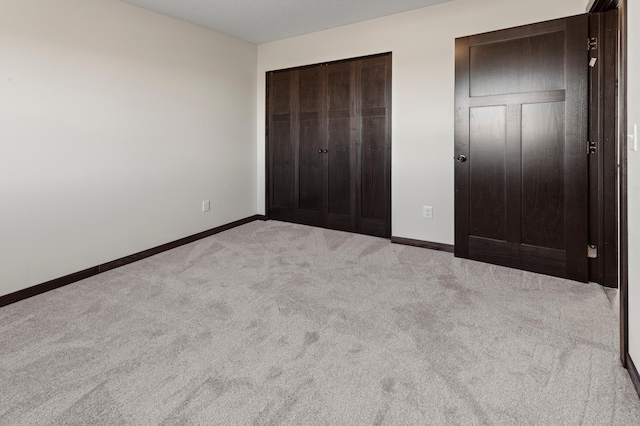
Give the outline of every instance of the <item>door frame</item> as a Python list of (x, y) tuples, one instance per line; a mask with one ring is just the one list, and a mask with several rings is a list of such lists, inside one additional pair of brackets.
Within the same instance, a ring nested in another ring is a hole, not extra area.
[(595, 13), (618, 9), (619, 40), (620, 46), (617, 55), (616, 61), (619, 68), (618, 83), (618, 90), (616, 94), (617, 112), (616, 118), (617, 124), (617, 136), (616, 140), (619, 163), (618, 182), (613, 184), (613, 188), (619, 192), (618, 219), (618, 249), (619, 267), (616, 271), (619, 285), (620, 331), (620, 357), (622, 364), (625, 368), (629, 367), (628, 341), (629, 337), (628, 332), (628, 238), (627, 195), (627, 13), (626, 0), (590, 0), (587, 7), (588, 13)]
[[(320, 66), (324, 66), (342, 63), (387, 56), (391, 56), (391, 69), (393, 65), (392, 59), (393, 55), (393, 51), (389, 51), (374, 54), (355, 57), (332, 61), (328, 61), (305, 65), (273, 70), (269, 70), (265, 72), (265, 213), (263, 217), (264, 220), (271, 220), (269, 213), (271, 209), (270, 196), (270, 157), (269, 122), (269, 103), (270, 83), (269, 74), (277, 72), (300, 70)], [(390, 98), (388, 125), (387, 128), (389, 144), (388, 148), (389, 162), (389, 167), (387, 179), (388, 179), (389, 192), (387, 204), (388, 230), (389, 238), (391, 238), (392, 208), (391, 204), (392, 196), (392, 160), (391, 156), (392, 152), (392, 103)], [(391, 98), (393, 93), (390, 93)]]
[(619, 148), (617, 138), (619, 130), (618, 123), (620, 109), (618, 105), (617, 90), (619, 66), (617, 62), (619, 15), (617, 8), (603, 13), (590, 13), (590, 37), (597, 40), (590, 49), (590, 57), (597, 60), (590, 70), (589, 127), (589, 141), (595, 142), (595, 151), (589, 155), (589, 243), (597, 246), (597, 257), (589, 259), (589, 280), (614, 289), (619, 288), (619, 275), (618, 271), (619, 259), (619, 212), (620, 200), (618, 188), (618, 166)]

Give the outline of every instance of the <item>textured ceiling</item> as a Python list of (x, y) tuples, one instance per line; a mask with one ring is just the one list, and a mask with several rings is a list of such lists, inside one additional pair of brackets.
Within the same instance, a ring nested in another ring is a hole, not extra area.
[(121, 0), (128, 3), (173, 17), (241, 39), (258, 44), (345, 25), (446, 2), (451, 0)]

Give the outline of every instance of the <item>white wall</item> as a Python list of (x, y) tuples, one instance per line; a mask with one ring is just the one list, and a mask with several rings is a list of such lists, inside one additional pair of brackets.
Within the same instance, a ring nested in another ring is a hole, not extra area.
[[(114, 0), (2, 0), (0, 7), (0, 296), (255, 214), (256, 210), (256, 46)], [(201, 200), (211, 199), (212, 212), (201, 213)]]
[[(454, 39), (458, 37), (577, 14), (585, 12), (585, 0), (457, 0), (452, 2), (361, 23), (265, 44), (258, 45), (258, 129), (264, 129), (265, 105), (265, 71), (392, 51), (393, 55), (392, 106), (393, 110), (392, 133), (392, 236), (452, 244), (454, 240)], [(258, 131), (258, 211), (264, 213), (264, 132)], [(423, 204), (434, 207), (434, 219), (426, 220), (421, 217)]]
[[(629, 352), (636, 366), (640, 368), (640, 236), (640, 224), (638, 220), (640, 216), (640, 152), (628, 150), (628, 186), (629, 266), (629, 290), (628, 294), (629, 312), (628, 326), (629, 330)], [(640, 5), (637, 0), (627, 0), (628, 14), (628, 91), (628, 121), (631, 135), (634, 123), (640, 126), (640, 74), (640, 19)]]

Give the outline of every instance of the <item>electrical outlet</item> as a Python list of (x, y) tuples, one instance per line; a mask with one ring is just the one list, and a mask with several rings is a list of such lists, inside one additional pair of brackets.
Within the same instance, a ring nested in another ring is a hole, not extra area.
[(210, 211), (210, 200), (206, 200), (202, 202), (202, 213)]
[(423, 206), (423, 218), (430, 219), (434, 218), (433, 217), (433, 210), (432, 206)]

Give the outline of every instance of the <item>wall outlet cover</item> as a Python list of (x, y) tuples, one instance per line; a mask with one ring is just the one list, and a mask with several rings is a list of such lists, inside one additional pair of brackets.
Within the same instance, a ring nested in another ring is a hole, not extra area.
[(433, 210), (432, 206), (423, 206), (423, 218), (430, 219), (434, 218), (433, 217)]

